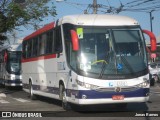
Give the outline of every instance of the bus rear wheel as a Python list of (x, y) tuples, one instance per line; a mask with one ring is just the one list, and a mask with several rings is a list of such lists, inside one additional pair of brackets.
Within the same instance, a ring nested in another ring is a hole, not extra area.
[(36, 97), (33, 93), (33, 88), (31, 80), (29, 83), (29, 95), (30, 99), (34, 100), (35, 98), (36, 100)]
[(60, 88), (60, 94), (59, 95), (60, 99), (62, 102), (62, 106), (64, 110), (68, 110), (69, 108), (69, 103), (67, 101), (65, 88), (63, 84), (60, 84), (59, 90)]

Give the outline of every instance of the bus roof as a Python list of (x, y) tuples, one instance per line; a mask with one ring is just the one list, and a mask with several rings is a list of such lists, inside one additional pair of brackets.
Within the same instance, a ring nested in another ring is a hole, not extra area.
[[(134, 19), (129, 17), (116, 15), (96, 14), (82, 14), (78, 15), (73, 15), (65, 16), (58, 20), (59, 21), (55, 24), (59, 23), (57, 24), (59, 25), (63, 24), (68, 23), (76, 25), (97, 26), (125, 26), (138, 25), (138, 22)], [(54, 28), (55, 23), (53, 22), (52, 22), (37, 30), (23, 39), (23, 40), (27, 40), (35, 37), (36, 36), (41, 34), (53, 28)]]
[(70, 23), (76, 25), (97, 26), (125, 26), (134, 25), (138, 25), (138, 23), (135, 19), (128, 17), (124, 16), (114, 15), (98, 14), (83, 14), (79, 15), (74, 15), (64, 16), (64, 17), (60, 19), (58, 24), (61, 25), (59, 24)]
[(23, 39), (23, 40), (27, 40), (32, 38), (45, 32), (53, 28), (54, 28), (54, 22), (52, 22), (39, 29), (34, 32)]

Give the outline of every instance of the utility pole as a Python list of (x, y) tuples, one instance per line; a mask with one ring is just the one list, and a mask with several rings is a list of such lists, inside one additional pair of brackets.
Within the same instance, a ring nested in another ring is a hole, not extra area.
[[(97, 14), (98, 8), (102, 8), (103, 6), (103, 4), (97, 4), (97, 0), (93, 0), (93, 3), (88, 5), (88, 7), (85, 11), (84, 9), (84, 14), (88, 14), (88, 13), (87, 9), (90, 8), (92, 9), (92, 14)], [(56, 2), (61, 2), (65, 1), (67, 4), (67, 1), (68, 0), (56, 0)], [(78, 4), (74, 3), (72, 4), (76, 4), (76, 5)], [(70, 2), (68, 2), (68, 3), (72, 3)]]
[(97, 14), (97, 10), (98, 6), (97, 4), (97, 0), (93, 0), (93, 14)]
[(153, 10), (149, 12), (150, 16), (150, 24), (151, 32), (153, 32), (152, 21), (154, 19), (152, 15), (152, 12), (155, 10)]
[[(104, 5), (98, 4), (97, 5), (97, 0), (93, 0), (93, 3), (88, 5), (88, 8), (92, 8), (92, 14), (97, 14), (98, 8), (100, 8)], [(88, 13), (86, 9), (84, 12), (84, 14), (87, 14)]]

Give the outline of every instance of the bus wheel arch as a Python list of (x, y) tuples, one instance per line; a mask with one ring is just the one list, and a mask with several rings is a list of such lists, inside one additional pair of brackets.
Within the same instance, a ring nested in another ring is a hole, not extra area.
[(65, 90), (65, 86), (63, 80), (59, 80), (59, 97), (61, 101), (62, 99), (62, 91)]

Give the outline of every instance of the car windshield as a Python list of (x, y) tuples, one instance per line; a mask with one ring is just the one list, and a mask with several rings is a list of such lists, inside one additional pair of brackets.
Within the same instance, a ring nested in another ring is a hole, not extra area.
[(155, 68), (160, 68), (160, 63), (150, 63), (149, 66), (154, 69)]
[[(70, 59), (69, 57), (71, 67), (76, 70), (85, 71), (86, 75), (90, 73), (96, 74), (100, 78), (104, 75), (118, 75), (135, 74), (144, 70), (147, 69), (147, 62), (145, 46), (144, 40), (142, 36), (141, 30), (138, 28), (121, 28), (117, 29), (105, 27), (77, 27), (76, 29), (79, 39), (80, 50), (77, 53), (71, 50), (70, 53)], [(68, 45), (67, 52), (69, 47)]]

